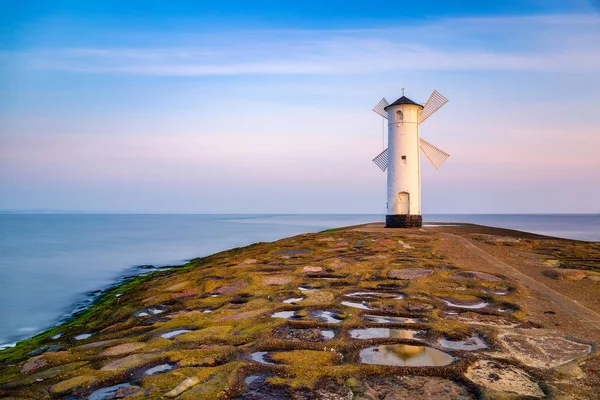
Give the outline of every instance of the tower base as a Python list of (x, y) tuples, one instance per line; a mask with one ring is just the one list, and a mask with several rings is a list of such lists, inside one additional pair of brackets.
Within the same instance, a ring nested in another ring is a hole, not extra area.
[(399, 215), (386, 215), (386, 228), (418, 228), (422, 227), (422, 215), (409, 215), (401, 214)]

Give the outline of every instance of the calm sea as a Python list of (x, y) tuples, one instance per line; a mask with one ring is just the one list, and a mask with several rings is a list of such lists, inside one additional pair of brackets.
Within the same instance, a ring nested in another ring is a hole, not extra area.
[[(259, 241), (271, 241), (292, 235), (343, 226), (382, 220), (381, 215), (116, 215), (0, 214), (0, 345), (11, 343), (31, 336), (53, 325), (73, 312), (76, 306), (88, 304), (100, 290), (129, 275), (147, 272), (147, 268), (135, 268), (143, 265), (164, 266), (180, 264), (192, 258)], [(468, 222), (516, 229), (569, 238), (600, 241), (600, 215), (431, 215), (424, 218), (430, 222)]]

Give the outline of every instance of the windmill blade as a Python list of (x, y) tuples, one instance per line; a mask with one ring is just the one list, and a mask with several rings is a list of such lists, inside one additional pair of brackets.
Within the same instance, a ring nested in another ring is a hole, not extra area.
[(374, 107), (372, 111), (387, 119), (388, 118), (387, 113), (387, 112), (383, 109), (389, 105), (388, 101), (384, 98), (382, 98), (382, 100)]
[(388, 149), (386, 148), (385, 150), (375, 157), (372, 161), (383, 171), (385, 171), (387, 167), (388, 163)]
[(424, 107), (419, 116), (419, 125), (423, 122), (444, 105), (448, 102), (448, 99), (435, 90), (434, 90)]
[(420, 141), (420, 147), (421, 149), (437, 170), (443, 164), (450, 155), (428, 142), (421, 138)]

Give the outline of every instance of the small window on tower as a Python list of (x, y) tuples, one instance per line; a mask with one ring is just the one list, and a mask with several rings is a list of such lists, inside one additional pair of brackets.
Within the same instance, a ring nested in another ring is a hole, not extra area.
[(402, 162), (402, 164), (406, 165), (407, 162), (407, 158), (404, 154), (401, 158)]
[(403, 116), (402, 111), (401, 112), (400, 110), (396, 112), (396, 121), (401, 121), (403, 120)]

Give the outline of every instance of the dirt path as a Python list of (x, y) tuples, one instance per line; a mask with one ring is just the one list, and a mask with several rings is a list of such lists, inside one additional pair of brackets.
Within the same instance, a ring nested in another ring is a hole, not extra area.
[(465, 246), (470, 251), (487, 261), (506, 275), (518, 280), (532, 289), (538, 292), (554, 302), (569, 314), (581, 321), (589, 324), (600, 331), (600, 315), (569, 298), (557, 292), (540, 282), (498, 259), (472, 243), (467, 239), (458, 235), (445, 233), (443, 234), (457, 240)]

